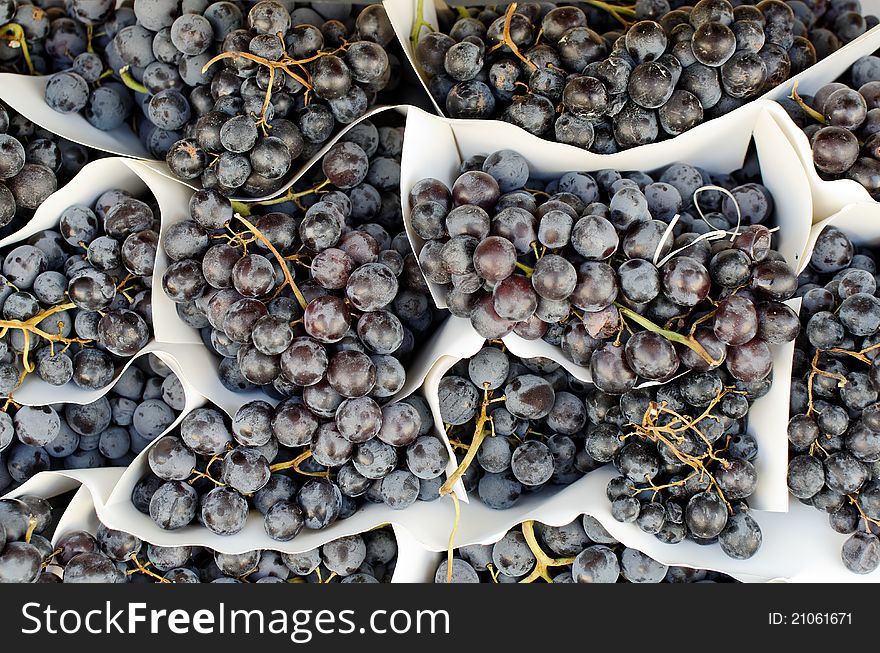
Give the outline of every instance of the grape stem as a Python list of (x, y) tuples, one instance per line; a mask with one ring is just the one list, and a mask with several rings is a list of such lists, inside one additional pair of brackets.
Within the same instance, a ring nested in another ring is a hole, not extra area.
[(75, 308), (75, 304), (71, 302), (55, 306), (39, 313), (26, 321), (14, 320), (0, 320), (0, 338), (6, 335), (9, 329), (21, 330), (24, 338), (21, 358), (23, 369), (20, 381), (28, 374), (34, 371), (35, 367), (29, 362), (30, 339), (32, 334), (43, 338), (51, 343), (62, 342), (69, 346), (74, 343), (82, 345), (88, 344), (93, 341), (79, 338), (68, 338), (61, 335), (61, 331), (63, 327), (63, 322), (58, 323), (59, 333), (55, 335), (37, 327), (42, 321), (54, 314)]
[(119, 75), (126, 87), (140, 94), (149, 95), (148, 89), (142, 84), (136, 81), (132, 76), (130, 72), (130, 66), (125, 64), (118, 72)]
[(524, 272), (526, 277), (530, 278), (534, 272), (534, 268), (526, 265), (518, 261), (517, 260), (515, 266)]
[[(343, 45), (333, 51), (319, 52), (307, 58), (296, 60), (285, 53), (278, 61), (273, 61), (248, 52), (236, 51), (222, 52), (211, 59), (202, 67), (202, 74), (217, 62), (226, 59), (240, 57), (256, 63), (265, 67), (269, 70), (269, 81), (267, 86), (258, 124), (266, 135), (271, 128), (266, 119), (266, 112), (271, 99), (276, 70), (280, 70), (305, 88), (305, 103), (308, 104), (308, 94), (313, 91), (313, 87), (310, 76), (304, 65), (325, 56), (331, 56), (347, 50), (348, 43), (343, 40)], [(304, 77), (292, 71), (289, 66), (298, 66), (306, 76)], [(283, 35), (279, 33), (278, 36), (283, 46)]]
[(552, 578), (549, 574), (549, 568), (554, 567), (568, 566), (574, 563), (575, 558), (573, 557), (554, 559), (549, 557), (540, 546), (536, 538), (534, 531), (534, 521), (529, 520), (522, 523), (522, 532), (526, 542), (536, 559), (535, 567), (531, 573), (519, 582), (522, 583), (532, 583), (540, 577), (549, 583), (553, 582)]
[(21, 48), (24, 59), (30, 75), (34, 75), (35, 71), (23, 29), (19, 24), (10, 22), (0, 28), (0, 38), (6, 41), (10, 48)]
[[(453, 486), (464, 474), (475, 459), (481, 445), (487, 436), (495, 435), (493, 418), (487, 414), (488, 406), (494, 401), (490, 398), (489, 383), (483, 383), (484, 395), (479, 414), (476, 422), (473, 439), (467, 450), (466, 454), (459, 465), (438, 490), (441, 497), (448, 495), (452, 498), (455, 509), (455, 519), (448, 543), (447, 558), (447, 583), (451, 583), (453, 568), (453, 552), (454, 542), (460, 520), (460, 511), (459, 500), (453, 490)], [(490, 428), (485, 428), (487, 423)]]
[[(447, 479), (439, 490), (440, 497), (453, 493), (453, 486), (462, 477), (474, 460), (484, 439), (490, 435), (494, 436), (494, 425), (492, 417), (487, 414), (488, 407), (492, 401), (490, 397), (489, 385), (487, 382), (484, 386), (484, 396), (474, 430), (474, 436), (465, 456), (455, 471)], [(490, 428), (485, 428), (488, 423)]]
[(517, 7), (517, 3), (513, 2), (509, 6), (505, 14), (505, 18), (503, 26), (502, 40), (489, 49), (489, 53), (493, 52), (506, 45), (515, 56), (528, 66), (532, 71), (537, 70), (537, 66), (522, 54), (516, 44), (512, 39), (510, 31), (512, 18)]
[(620, 6), (614, 5), (598, 0), (584, 0), (585, 4), (592, 6), (607, 12), (626, 27), (630, 26), (631, 22), (626, 20), (623, 16), (634, 18), (636, 17), (635, 6)]
[[(718, 457), (711, 443), (696, 425), (706, 418), (718, 419), (710, 413), (726, 394), (740, 392), (725, 386), (713, 399), (699, 416), (692, 419), (681, 415), (677, 412), (668, 408), (664, 402), (660, 404), (651, 402), (645, 412), (641, 424), (631, 423), (635, 435), (653, 442), (659, 442), (667, 446), (677, 459), (700, 474), (700, 479), (705, 474), (709, 480), (709, 489), (714, 489), (731, 514), (732, 508), (714, 476), (706, 467), (706, 460), (718, 462), (725, 469), (731, 464), (726, 460)], [(706, 453), (698, 456), (683, 453), (676, 445), (685, 441), (681, 434), (689, 430), (693, 431), (702, 439), (707, 448)], [(663, 414), (674, 417), (668, 424), (658, 424), (658, 420)], [(662, 486), (653, 486), (649, 478), (645, 480), (652, 486), (646, 489), (662, 489)], [(630, 434), (621, 437), (625, 440)]]
[(870, 533), (871, 531), (869, 524), (872, 524), (876, 526), (880, 526), (880, 521), (867, 516), (860, 504), (857, 497), (850, 493), (847, 497), (852, 505), (856, 508), (864, 522), (864, 525), (866, 532)]
[(292, 469), (297, 473), (305, 476), (320, 477), (325, 478), (329, 477), (329, 471), (319, 472), (308, 472), (301, 469), (300, 466), (303, 462), (312, 456), (311, 450), (306, 450), (294, 459), (289, 461), (274, 464), (270, 466), (270, 472), (275, 472), (288, 469)]
[(819, 367), (819, 357), (824, 352), (847, 355), (856, 359), (866, 364), (871, 365), (873, 361), (865, 355), (880, 348), (880, 343), (876, 343), (859, 351), (849, 350), (842, 348), (836, 347), (825, 350), (817, 349), (811, 361), (811, 370), (807, 378), (808, 404), (807, 415), (809, 416), (816, 412), (813, 402), (813, 383), (816, 376), (822, 376), (838, 381), (838, 387), (846, 386), (847, 380), (843, 375), (823, 370)]
[(715, 360), (712, 357), (693, 335), (686, 336), (682, 334), (664, 329), (647, 318), (637, 313), (617, 302), (614, 302), (621, 316), (632, 320), (647, 330), (660, 335), (670, 341), (678, 343), (688, 347), (696, 353), (705, 361), (710, 365), (714, 367), (720, 365), (723, 359)]
[(453, 568), (453, 562), (454, 542), (460, 522), (461, 513), (460, 512), (460, 503), (458, 498), (454, 492), (450, 494), (454, 505), (455, 515), (454, 524), (449, 536), (447, 551), (447, 577), (446, 581), (448, 585), (452, 582)]
[(148, 562), (145, 564), (141, 563), (136, 554), (132, 554), (130, 561), (135, 564), (136, 568), (126, 572), (126, 575), (132, 575), (138, 573), (144, 574), (154, 579), (160, 583), (169, 584), (173, 582), (168, 579), (163, 577), (148, 569), (148, 566), (152, 563)]
[(416, 13), (416, 17), (410, 35), (410, 41), (414, 47), (417, 43), (423, 28), (427, 28), (429, 32), (435, 31), (432, 25), (424, 19), (424, 0), (417, 0)]
[(795, 81), (789, 98), (793, 100), (799, 105), (802, 110), (819, 123), (825, 124), (826, 122), (824, 115), (807, 105), (805, 101), (801, 98), (797, 92), (798, 81)]
[(300, 209), (304, 208), (298, 202), (299, 198), (314, 194), (320, 193), (326, 186), (331, 184), (330, 179), (326, 179), (315, 186), (309, 188), (301, 191), (294, 191), (292, 187), (288, 189), (286, 193), (277, 197), (271, 199), (247, 203), (236, 202), (232, 203), (234, 207), (241, 215), (250, 216), (252, 206), (270, 206), (279, 204), (290, 201), (296, 202)]
[[(309, 304), (296, 284), (291, 274), (284, 258), (270, 241), (250, 222), (240, 214), (236, 214), (236, 218), (259, 240), (269, 249), (278, 262), (281, 268), (285, 278), (285, 282), (291, 289), (302, 309), (305, 310)], [(279, 289), (283, 289), (283, 284)]]

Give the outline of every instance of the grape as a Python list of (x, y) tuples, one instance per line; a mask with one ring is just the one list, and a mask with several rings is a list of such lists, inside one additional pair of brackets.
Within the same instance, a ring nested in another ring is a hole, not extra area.
[(578, 554), (572, 566), (572, 576), (577, 583), (616, 583), (620, 573), (620, 565), (614, 552), (606, 546), (598, 544), (586, 548)]
[(202, 523), (212, 532), (221, 535), (233, 535), (243, 529), (247, 519), (248, 509), (247, 502), (236, 490), (226, 487), (216, 487), (206, 494), (202, 500), (200, 514)]
[(187, 525), (195, 518), (197, 506), (197, 495), (195, 490), (187, 484), (179, 481), (169, 481), (160, 486), (151, 497), (149, 504), (149, 510), (150, 516), (159, 527), (168, 530), (174, 530)]

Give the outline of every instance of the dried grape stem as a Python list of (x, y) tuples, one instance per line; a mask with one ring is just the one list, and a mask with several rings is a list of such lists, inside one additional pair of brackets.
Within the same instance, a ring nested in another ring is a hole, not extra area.
[(451, 495), (453, 502), (455, 513), (455, 518), (453, 528), (450, 533), (447, 550), (447, 584), (452, 583), (453, 567), (453, 562), (454, 542), (460, 522), (461, 513), (460, 512), (460, 503), (458, 498), (453, 492)]
[(303, 471), (299, 465), (312, 456), (311, 450), (307, 450), (292, 460), (280, 463), (277, 463), (270, 466), (270, 470), (272, 473), (288, 469), (292, 469), (297, 473), (305, 476), (320, 477), (325, 478), (329, 477), (329, 471), (319, 472), (311, 472)]
[(22, 331), (24, 339), (21, 357), (23, 368), (21, 380), (28, 374), (34, 371), (35, 367), (30, 362), (28, 358), (30, 349), (30, 338), (31, 334), (44, 338), (51, 343), (62, 342), (67, 345), (76, 344), (86, 345), (93, 341), (80, 338), (68, 338), (60, 335), (60, 322), (58, 334), (52, 334), (38, 327), (39, 323), (54, 314), (75, 308), (75, 304), (71, 302), (55, 306), (39, 313), (26, 321), (14, 320), (0, 320), (0, 337), (4, 337), (10, 328)]
[[(285, 282), (291, 289), (302, 309), (305, 310), (309, 304), (296, 284), (288, 268), (287, 263), (284, 258), (275, 247), (256, 227), (240, 214), (236, 214), (236, 218), (259, 240), (269, 249), (278, 262), (281, 268), (285, 278)], [(279, 289), (283, 289), (283, 285)]]
[(531, 583), (540, 578), (544, 579), (547, 583), (552, 583), (553, 579), (549, 574), (549, 568), (554, 567), (568, 566), (574, 563), (575, 557), (554, 559), (549, 557), (540, 546), (535, 536), (534, 529), (534, 521), (529, 520), (522, 523), (522, 532), (529, 548), (532, 552), (536, 559), (535, 567), (531, 573), (519, 582), (522, 583)]
[[(490, 435), (494, 435), (494, 425), (491, 416), (487, 415), (488, 406), (491, 403), (488, 383), (484, 385), (484, 396), (479, 415), (476, 422), (473, 439), (464, 458), (457, 468), (441, 487), (439, 493), (441, 497), (453, 492), (453, 486), (464, 474), (475, 459), (481, 445), (485, 438)], [(490, 429), (484, 428), (488, 422)]]
[(847, 496), (851, 504), (853, 504), (859, 513), (861, 518), (865, 521), (865, 531), (869, 533), (871, 532), (869, 524), (873, 524), (876, 526), (880, 526), (880, 521), (867, 516), (860, 504), (857, 497), (852, 494), (847, 495)]
[(131, 556), (130, 561), (135, 564), (136, 568), (126, 572), (126, 575), (132, 575), (136, 573), (142, 573), (156, 580), (160, 583), (170, 584), (173, 582), (163, 577), (148, 569), (149, 561), (146, 565), (140, 562), (136, 554)]
[[(646, 410), (641, 424), (632, 424), (636, 434), (648, 440), (661, 443), (667, 446), (678, 460), (702, 475), (706, 474), (710, 483), (710, 489), (714, 489), (732, 514), (733, 510), (713, 474), (708, 471), (705, 460), (716, 461), (724, 467), (728, 466), (730, 462), (717, 457), (711, 444), (695, 426), (702, 420), (711, 417), (711, 411), (721, 400), (724, 396), (732, 391), (728, 388), (723, 388), (698, 417), (690, 419), (666, 408), (665, 404), (658, 404), (651, 402)], [(681, 452), (676, 446), (672, 439), (682, 440), (681, 433), (690, 430), (698, 434), (707, 446), (707, 453), (700, 456), (695, 456)], [(661, 414), (673, 415), (675, 419), (668, 425), (658, 425), (656, 421)], [(675, 426), (677, 420), (682, 426)]]
[(522, 54), (517, 45), (513, 41), (510, 32), (512, 17), (517, 7), (517, 3), (515, 2), (510, 4), (506, 12), (503, 27), (502, 40), (489, 49), (489, 53), (493, 52), (506, 45), (510, 49), (511, 53), (532, 69), (532, 71), (537, 70), (537, 66)]

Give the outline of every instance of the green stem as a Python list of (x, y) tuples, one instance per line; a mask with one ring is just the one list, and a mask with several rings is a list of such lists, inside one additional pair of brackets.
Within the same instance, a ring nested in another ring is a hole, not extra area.
[(28, 69), (29, 74), (33, 75), (35, 72), (23, 28), (18, 23), (8, 23), (0, 28), (0, 36), (7, 37), (12, 37), (6, 39), (11, 48), (20, 47)]
[(413, 46), (417, 44), (422, 28), (426, 28), (432, 33), (434, 30), (433, 26), (424, 19), (424, 0), (417, 0), (417, 4), (416, 11), (417, 15), (410, 34), (410, 40)]
[(469, 12), (466, 7), (460, 5), (456, 7), (456, 9), (461, 18), (470, 18), (471, 16)]
[(531, 277), (534, 271), (534, 268), (526, 265), (518, 261), (515, 263), (516, 267), (525, 272), (526, 277)]
[(790, 98), (796, 102), (805, 113), (821, 124), (825, 124), (826, 122), (824, 115), (807, 105), (799, 95), (797, 92), (798, 81), (795, 81), (791, 93)]
[(148, 89), (142, 84), (136, 81), (130, 74), (130, 66), (126, 65), (121, 68), (118, 72), (121, 79), (126, 87), (138, 93), (149, 95)]
[(688, 336), (672, 331), (664, 329), (645, 317), (628, 308), (617, 302), (613, 302), (621, 315), (635, 322), (647, 330), (660, 335), (670, 341), (684, 345), (691, 349), (712, 366), (717, 366), (721, 361), (715, 360), (693, 336)]
[(239, 202), (233, 202), (233, 207), (240, 206), (247, 212), (240, 215), (249, 216), (251, 211), (250, 207), (255, 206), (270, 206), (292, 201), (296, 202), (300, 198), (312, 194), (320, 192), (323, 188), (331, 183), (328, 178), (316, 186), (301, 191), (294, 192), (292, 187), (284, 194), (273, 199), (251, 202), (247, 204)]
[(249, 217), (251, 214), (250, 204), (238, 201), (231, 201), (233, 212), (245, 217)]

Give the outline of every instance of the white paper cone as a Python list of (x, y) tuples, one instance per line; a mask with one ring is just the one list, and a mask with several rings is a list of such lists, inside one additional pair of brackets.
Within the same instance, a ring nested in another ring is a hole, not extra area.
[[(846, 179), (827, 181), (822, 179), (817, 172), (813, 163), (811, 146), (805, 134), (784, 111), (773, 115), (792, 145), (806, 173), (812, 196), (814, 221), (818, 222), (838, 212), (848, 205), (862, 203), (877, 204), (857, 181)], [(846, 46), (846, 52), (841, 51), (814, 66), (795, 78), (798, 82), (797, 90), (800, 95), (813, 95), (824, 85), (835, 81), (846, 72), (857, 58), (873, 54), (880, 46), (880, 29), (876, 28)], [(774, 90), (772, 97), (777, 100), (790, 96), (794, 81), (790, 81)]]
[[(409, 191), (421, 178), (434, 177), (451, 187), (457, 177), (460, 162), (474, 155), (483, 155), (512, 146), (528, 160), (532, 174), (538, 177), (552, 178), (573, 170), (589, 172), (604, 169), (651, 171), (680, 161), (714, 172), (728, 172), (741, 167), (750, 141), (754, 138), (759, 155), (764, 183), (774, 196), (779, 234), (779, 250), (791, 265), (797, 266), (806, 244), (812, 212), (809, 186), (801, 162), (776, 122), (785, 111), (774, 102), (755, 101), (730, 114), (722, 121), (713, 121), (697, 127), (675, 139), (609, 155), (599, 155), (566, 145), (549, 142), (529, 134), (510, 124), (495, 121), (451, 120), (434, 116), (414, 108), (409, 111), (401, 165), (401, 201), (406, 229), (414, 250), (418, 254), (425, 242), (412, 230)], [(428, 283), (437, 306), (445, 307), (444, 292), (435, 284)], [(432, 152), (430, 157), (423, 156), (426, 151)]]
[[(154, 160), (136, 134), (126, 125), (111, 131), (103, 131), (94, 127), (79, 113), (65, 114), (54, 111), (45, 102), (45, 89), (50, 76), (31, 76), (0, 72), (0, 98), (16, 111), (38, 125), (69, 140), (91, 148), (115, 155), (141, 159), (149, 168), (181, 185), (194, 189), (201, 187), (196, 180), (183, 180), (176, 177), (170, 170), (165, 162)], [(304, 174), (346, 132), (363, 119), (396, 107), (385, 105), (370, 108), (363, 117), (347, 125), (340, 126), (334, 135), (309, 160), (295, 162), (288, 182), (282, 190), (259, 197), (234, 196), (234, 200), (255, 201), (270, 199), (284, 192)], [(401, 89), (401, 101), (418, 101), (422, 100), (407, 89)]]
[(436, 554), (424, 548), (404, 527), (394, 525), (393, 529), (397, 542), (398, 553), (396, 565), (391, 581), (393, 583), (423, 583), (432, 582), (436, 566), (435, 562)]
[(69, 533), (77, 531), (84, 531), (95, 534), (99, 525), (93, 497), (87, 487), (81, 486), (70, 502), (59, 520), (52, 538), (53, 545), (62, 537)]
[(50, 76), (33, 76), (5, 73), (0, 75), (0, 98), (16, 111), (41, 127), (79, 144), (116, 155), (143, 158), (150, 158), (149, 154), (140, 140), (127, 125), (111, 131), (103, 131), (94, 127), (79, 113), (64, 114), (54, 111), (45, 103), (45, 92)]
[(0, 239), (0, 247), (25, 241), (34, 234), (45, 229), (53, 229), (57, 227), (60, 214), (69, 207), (75, 204), (83, 204), (91, 206), (106, 190), (117, 188), (127, 190), (135, 196), (146, 194), (147, 187), (135, 173), (128, 166), (128, 160), (115, 156), (93, 161), (84, 166), (70, 182), (51, 195), (36, 211), (32, 219), (16, 232)]

